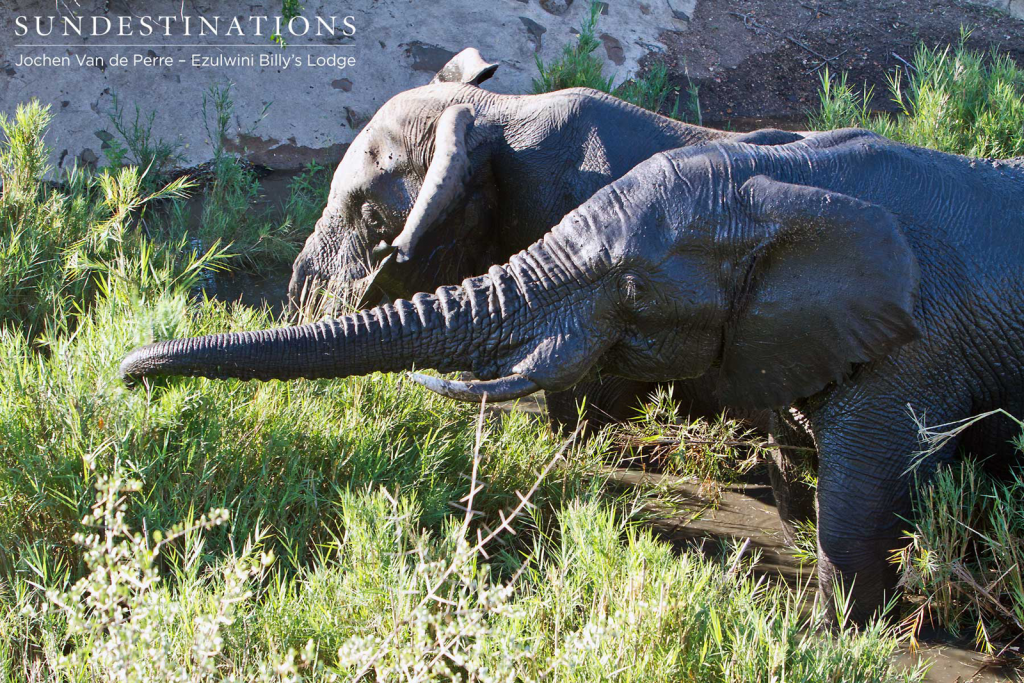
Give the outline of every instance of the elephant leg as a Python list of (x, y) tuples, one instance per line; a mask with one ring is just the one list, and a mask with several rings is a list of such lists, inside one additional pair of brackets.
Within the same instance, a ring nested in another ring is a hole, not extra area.
[(616, 377), (608, 377), (597, 380), (580, 382), (568, 390), (546, 394), (547, 411), (552, 427), (560, 431), (574, 431), (581, 417), (586, 420), (590, 429), (599, 429), (606, 425), (625, 421), (638, 416), (640, 408), (657, 386), (653, 383), (632, 380)]
[(782, 524), (784, 537), (789, 544), (795, 545), (797, 541), (797, 531), (801, 523), (816, 522), (816, 490), (808, 480), (807, 474), (817, 469), (814, 440), (806, 432), (790, 424), (780, 416), (773, 416), (769, 433), (769, 441), (773, 446), (770, 450), (771, 459), (767, 466), (776, 506)]
[(947, 396), (937, 397), (934, 390), (900, 393), (900, 397), (869, 391), (857, 391), (855, 395), (828, 398), (827, 409), (812, 416), (811, 423), (820, 456), (817, 497), (818, 519), (818, 560), (819, 596), (833, 626), (837, 623), (837, 598), (845, 595), (851, 598), (850, 619), (861, 625), (880, 612), (896, 591), (897, 569), (890, 559), (905, 543), (903, 536), (912, 512), (912, 496), (915, 485), (926, 482), (938, 463), (952, 459), (958, 444), (952, 440), (909, 473), (921, 446), (916, 426), (906, 404), (911, 403), (918, 415), (925, 414), (930, 424), (939, 424), (967, 416), (970, 403), (962, 403)]

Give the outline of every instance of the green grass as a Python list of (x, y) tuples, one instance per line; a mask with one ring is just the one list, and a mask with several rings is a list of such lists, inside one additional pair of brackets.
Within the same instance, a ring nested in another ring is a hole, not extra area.
[(909, 73), (897, 71), (889, 80), (890, 96), (900, 109), (895, 116), (872, 112), (873, 93), (870, 88), (859, 92), (847, 82), (846, 73), (834, 79), (827, 71), (822, 77), (819, 109), (810, 116), (810, 127), (821, 130), (848, 127), (867, 128), (899, 142), (970, 156), (1005, 158), (1024, 156), (1024, 71), (1006, 54), (987, 54), (966, 49), (964, 35), (959, 44), (941, 49), (932, 49), (922, 45), (916, 50)]
[(580, 29), (576, 43), (570, 43), (564, 46), (560, 58), (551, 64), (545, 65), (538, 55), (536, 59), (539, 76), (533, 83), (535, 93), (540, 93), (576, 87), (585, 87), (611, 93), (614, 78), (604, 76), (603, 70), (604, 63), (600, 56), (593, 54), (602, 43), (594, 34), (602, 6), (595, 2), (590, 5), (589, 16)]
[[(0, 324), (16, 324), (31, 341), (59, 321), (66, 324), (73, 319), (73, 313), (87, 306), (97, 295), (101, 271), (124, 266), (132, 260), (134, 267), (167, 271), (169, 250), (154, 254), (145, 235), (152, 202), (183, 198), (191, 183), (183, 177), (147, 195), (142, 174), (134, 167), (94, 174), (72, 168), (64, 178), (63, 191), (41, 181), (50, 170), (44, 134), (52, 116), (47, 109), (34, 102), (19, 108), (12, 118), (0, 114), (0, 131), (8, 141), (0, 150), (0, 173), (4, 188), (0, 203)], [(218, 252), (211, 262), (223, 259)], [(184, 247), (180, 239), (174, 246)]]
[[(264, 194), (257, 170), (238, 153), (229, 151), (224, 144), (233, 137), (234, 107), (230, 87), (213, 86), (203, 95), (202, 118), (208, 138), (213, 148), (213, 159), (193, 171), (189, 189), (201, 189), (200, 198), (184, 202), (184, 193), (163, 194), (153, 199), (170, 199), (174, 202), (144, 226), (149, 238), (165, 242), (188, 243), (181, 248), (200, 255), (216, 244), (224, 245), (225, 261), (235, 268), (254, 272), (288, 266), (293, 262), (326, 203), (332, 169), (311, 162), (294, 179), (283, 202), (268, 201)], [(139, 168), (139, 194), (153, 194), (183, 172), (178, 167), (182, 159), (179, 147), (162, 139), (152, 131), (153, 113), (145, 115), (136, 107), (133, 118), (126, 118), (124, 104), (115, 97), (114, 111), (109, 117), (115, 129), (106, 149), (108, 174), (124, 169)], [(62, 182), (90, 182), (96, 174), (74, 170)], [(270, 105), (266, 106), (255, 123), (241, 131), (243, 137), (253, 135)]]
[(615, 442), (646, 466), (652, 466), (667, 474), (688, 477), (699, 483), (701, 493), (713, 504), (720, 502), (723, 487), (733, 484), (767, 458), (767, 440), (741, 421), (722, 415), (716, 420), (693, 419), (681, 412), (677, 402), (673, 399), (671, 387), (658, 387), (651, 400), (644, 405), (634, 419), (617, 427), (614, 431)]
[(1024, 498), (1024, 473), (1017, 469), (1008, 481), (994, 479), (974, 460), (942, 469), (916, 502), (914, 530), (909, 534), (910, 543), (897, 559), (902, 571), (902, 585), (919, 597), (918, 604), (907, 619), (915, 628), (925, 623), (942, 626), (955, 634), (972, 636), (980, 649), (993, 654), (999, 649), (995, 643), (1008, 642), (1024, 634), (1024, 511), (1020, 503)]
[(682, 96), (669, 82), (668, 69), (664, 64), (656, 63), (647, 68), (644, 73), (615, 87), (614, 76), (604, 76), (604, 60), (594, 52), (602, 45), (595, 32), (603, 4), (592, 1), (588, 17), (580, 28), (577, 42), (565, 45), (559, 58), (550, 64), (545, 64), (538, 55), (536, 60), (539, 76), (533, 82), (534, 92), (541, 93), (576, 87), (585, 87), (608, 93), (637, 106), (656, 112), (661, 112), (670, 100), (673, 104), (667, 115), (680, 120), (691, 120), (699, 125), (702, 121), (698, 88), (692, 84), (688, 89), (685, 103)]
[(107, 141), (104, 151), (111, 167), (118, 168), (133, 166), (141, 169), (144, 180), (150, 184), (145, 188), (152, 191), (161, 178), (173, 171), (175, 166), (182, 161), (182, 144), (165, 140), (154, 135), (152, 128), (155, 117), (155, 111), (144, 116), (138, 105), (134, 106), (134, 117), (127, 117), (124, 104), (116, 93), (112, 97), (112, 111), (108, 113), (108, 118), (114, 130)]
[[(368, 667), (373, 680), (455, 680), (617, 679), (729, 681), (920, 680), (919, 672), (897, 673), (891, 663), (897, 634), (879, 623), (864, 631), (817, 635), (817, 614), (805, 612), (803, 597), (754, 579), (745, 560), (721, 564), (693, 555), (678, 556), (634, 521), (643, 501), (614, 497), (605, 483), (611, 444), (607, 433), (584, 444), (563, 444), (543, 423), (524, 413), (478, 418), (476, 410), (410, 387), (398, 375), (267, 384), (196, 380), (167, 380), (129, 391), (119, 381), (117, 366), (129, 348), (152, 340), (276, 325), (269, 313), (197, 298), (196, 284), (223, 256), (146, 236), (179, 206), (140, 193), (139, 173), (127, 168), (53, 186), (43, 183), (47, 110), (30, 104), (5, 123), (0, 155), (4, 186), (0, 214), (5, 240), (22, 233), (45, 247), (38, 271), (9, 279), (32, 307), (9, 308), (0, 326), (0, 679), (11, 681), (188, 680), (347, 680)], [(166, 196), (186, 190), (182, 182), (156, 191)], [(316, 192), (311, 180), (296, 192)], [(70, 258), (88, 267), (68, 270)]]
[[(208, 136), (214, 146), (214, 157), (205, 176), (202, 209), (197, 228), (186, 230), (196, 240), (200, 250), (218, 241), (230, 245), (231, 252), (237, 256), (235, 266), (252, 271), (291, 264), (326, 203), (330, 179), (330, 169), (311, 163), (297, 178), (283, 207), (271, 206), (263, 202), (262, 189), (255, 169), (236, 154), (226, 151), (224, 144), (230, 137), (230, 125), (234, 118), (234, 105), (229, 88), (213, 88), (204, 95), (202, 110)], [(245, 133), (253, 135), (252, 128)]]
[[(923, 669), (899, 671), (891, 660), (897, 641), (894, 631), (876, 622), (861, 633), (817, 634), (819, 611), (805, 609), (807, 595), (756, 579), (738, 553), (721, 564), (694, 554), (676, 556), (668, 545), (598, 502), (568, 502), (554, 515), (559, 536), (538, 535), (510, 578), (500, 581), (457, 519), (434, 534), (416, 524), (422, 513), (416, 497), (366, 491), (339, 496), (343, 530), (322, 546), (317, 562), (289, 576), (278, 570), (257, 533), (212, 571), (201, 570), (205, 530), (225, 520), (223, 511), (150, 539), (135, 535), (121, 522), (125, 496), (137, 492), (139, 485), (116, 478), (101, 483), (90, 524), (98, 525), (95, 537), (83, 539), (92, 550), (89, 573), (69, 588), (52, 588), (43, 600), (19, 583), (0, 600), (0, 663), (12, 677), (32, 665), (37, 675), (58, 675), (73, 680), (100, 680), (127, 668), (140, 680), (212, 680), (223, 675), (242, 680), (356, 680), (368, 672), (373, 680), (405, 680), (413, 671), (421, 681), (490, 680), (807, 681), (921, 681)], [(167, 556), (164, 583), (155, 567), (161, 556)], [(169, 552), (168, 540), (183, 540), (179, 552)], [(21, 656), (33, 651), (30, 664)]]

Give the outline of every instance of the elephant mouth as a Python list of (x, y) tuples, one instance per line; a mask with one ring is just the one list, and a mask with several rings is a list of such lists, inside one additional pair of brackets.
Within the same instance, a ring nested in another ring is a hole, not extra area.
[(507, 374), (488, 380), (472, 380), (468, 381), (452, 380), (411, 372), (407, 375), (411, 380), (433, 392), (451, 399), (473, 403), (492, 403), (519, 399), (542, 390), (553, 391), (565, 390), (593, 374), (602, 364), (602, 356), (611, 344), (607, 342), (603, 345), (596, 345), (585, 354), (562, 354), (550, 343), (540, 344), (525, 359), (509, 369)]

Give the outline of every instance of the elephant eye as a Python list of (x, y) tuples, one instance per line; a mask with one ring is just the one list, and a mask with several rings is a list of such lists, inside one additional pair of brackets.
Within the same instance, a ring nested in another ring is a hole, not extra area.
[(631, 307), (636, 308), (645, 298), (647, 286), (643, 279), (636, 273), (628, 272), (623, 274), (619, 277), (618, 284), (618, 290), (621, 301)]
[(382, 212), (375, 206), (371, 203), (367, 202), (362, 205), (361, 213), (363, 222), (369, 227), (379, 230), (385, 226), (384, 218)]

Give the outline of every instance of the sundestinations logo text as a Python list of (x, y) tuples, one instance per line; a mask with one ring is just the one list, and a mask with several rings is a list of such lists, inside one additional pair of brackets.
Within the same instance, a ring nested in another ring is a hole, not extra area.
[(146, 38), (151, 36), (172, 37), (262, 37), (266, 36), (299, 37), (309, 36), (324, 37), (353, 37), (356, 33), (356, 25), (354, 16), (334, 16), (322, 17), (254, 15), (246, 17), (193, 16), (189, 15), (89, 16), (62, 15), (58, 16), (17, 16), (14, 20), (14, 35), (19, 38), (41, 38), (55, 36), (66, 38), (85, 38), (109, 36)]

